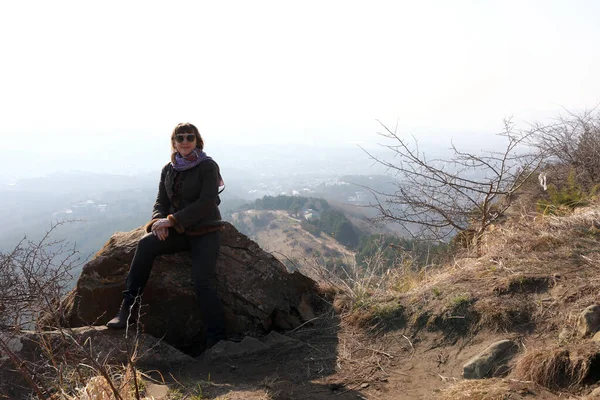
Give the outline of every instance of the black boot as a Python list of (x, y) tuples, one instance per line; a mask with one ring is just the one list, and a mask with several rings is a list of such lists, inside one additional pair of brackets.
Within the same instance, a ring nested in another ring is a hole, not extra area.
[(130, 324), (135, 322), (135, 318), (137, 313), (137, 305), (136, 298), (131, 296), (126, 295), (116, 316), (107, 323), (106, 326), (113, 329), (122, 329), (126, 327), (128, 323)]

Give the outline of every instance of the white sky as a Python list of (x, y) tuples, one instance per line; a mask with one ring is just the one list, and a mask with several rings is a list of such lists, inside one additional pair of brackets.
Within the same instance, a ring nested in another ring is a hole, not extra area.
[(0, 157), (8, 151), (82, 155), (119, 149), (168, 149), (168, 136), (175, 123), (189, 121), (198, 125), (208, 144), (285, 143), (327, 145), (377, 141), (377, 119), (392, 125), (397, 122), (407, 131), (432, 142), (450, 135), (474, 135), (500, 131), (505, 115), (528, 121), (555, 115), (564, 107), (574, 111), (600, 104), (600, 23), (600, 1), (347, 1), (139, 1), (7, 1), (0, 4)]

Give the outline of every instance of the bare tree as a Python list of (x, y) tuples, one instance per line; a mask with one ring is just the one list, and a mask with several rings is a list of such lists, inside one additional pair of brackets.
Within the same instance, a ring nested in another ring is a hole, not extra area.
[(528, 139), (532, 145), (538, 148), (551, 163), (566, 165), (573, 168), (577, 175), (577, 180), (581, 183), (590, 186), (600, 182), (600, 114), (595, 108), (578, 114), (566, 110), (564, 115), (559, 115), (552, 124), (536, 123), (532, 125), (531, 134)]
[(445, 159), (428, 159), (420, 149), (416, 139), (409, 140), (400, 136), (396, 129), (392, 130), (382, 123), (383, 131), (379, 134), (392, 143), (381, 145), (391, 153), (391, 160), (383, 159), (363, 149), (375, 163), (383, 166), (397, 178), (393, 191), (384, 192), (366, 188), (375, 196), (372, 205), (379, 213), (372, 221), (399, 223), (416, 238), (446, 242), (458, 232), (470, 231), (469, 242), (476, 244), (486, 228), (504, 214), (510, 205), (515, 191), (536, 171), (542, 160), (540, 154), (532, 152), (525, 142), (531, 133), (516, 131), (511, 120), (505, 120), (504, 131), (500, 134), (507, 142), (500, 151), (489, 151), (479, 154), (461, 151), (451, 144), (452, 155)]

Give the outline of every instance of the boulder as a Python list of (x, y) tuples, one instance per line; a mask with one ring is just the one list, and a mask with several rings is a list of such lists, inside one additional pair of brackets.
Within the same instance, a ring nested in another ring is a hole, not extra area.
[(577, 330), (582, 337), (587, 337), (593, 335), (597, 332), (600, 327), (600, 305), (594, 304), (589, 306), (584, 310), (580, 314), (577, 321)]
[[(290, 273), (283, 264), (229, 224), (226, 225), (221, 237), (220, 255), (217, 264), (217, 289), (225, 310), (227, 329), (229, 333), (251, 333), (259, 336), (274, 329), (286, 330), (295, 328), (304, 321), (313, 318), (318, 299), (315, 281), (297, 272)], [(156, 260), (142, 299), (142, 316), (140, 320), (143, 331), (191, 354), (203, 351), (204, 336), (199, 307), (196, 302), (191, 274), (191, 259), (188, 251), (175, 254), (160, 256)], [(64, 315), (60, 324), (71, 327), (105, 324), (118, 310), (122, 297), (121, 293), (125, 288), (125, 279), (139, 239), (144, 235), (143, 229), (139, 228), (130, 232), (116, 232), (99, 252), (85, 265), (74, 289), (66, 296), (61, 305)], [(48, 324), (48, 317), (44, 322)]]
[(480, 353), (469, 360), (463, 367), (463, 375), (465, 379), (483, 379), (495, 375), (496, 370), (500, 369), (516, 352), (518, 348), (515, 343), (510, 340), (502, 340), (492, 344)]

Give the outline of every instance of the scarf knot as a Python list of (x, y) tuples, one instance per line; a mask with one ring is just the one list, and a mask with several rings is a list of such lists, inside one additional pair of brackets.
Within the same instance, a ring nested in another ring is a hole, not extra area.
[(175, 162), (171, 162), (173, 167), (176, 171), (184, 171), (192, 168), (198, 165), (202, 162), (206, 160), (212, 160), (212, 158), (206, 155), (206, 153), (198, 148), (195, 148), (190, 154), (184, 157), (179, 154), (179, 151), (175, 155)]
[[(189, 155), (185, 157), (181, 156), (178, 151), (175, 155), (175, 162), (171, 163), (174, 169), (179, 172), (188, 170), (195, 167), (204, 161), (208, 160), (212, 160), (212, 158), (199, 148), (195, 148)], [(219, 171), (218, 173), (218, 184), (219, 194), (224, 188), (224, 182)]]

